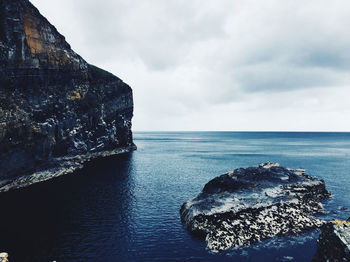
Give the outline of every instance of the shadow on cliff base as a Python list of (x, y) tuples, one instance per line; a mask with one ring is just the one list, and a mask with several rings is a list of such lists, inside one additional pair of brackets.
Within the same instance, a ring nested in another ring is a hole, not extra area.
[[(50, 261), (62, 259), (66, 261), (78, 261), (95, 257), (98, 250), (94, 249), (90, 250), (88, 244), (90, 240), (100, 241), (102, 246), (109, 237), (117, 238), (121, 234), (128, 234), (128, 228), (132, 198), (133, 180), (133, 153), (129, 153), (96, 160), (89, 163), (80, 171), (42, 183), (36, 184), (24, 189), (0, 194), (1, 219), (0, 226), (0, 249), (9, 253), (11, 261)], [(103, 232), (91, 232), (91, 226), (97, 223), (104, 223)], [(125, 223), (125, 232), (115, 232), (115, 223)], [(77, 256), (85, 253), (86, 257)], [(90, 251), (84, 252), (83, 248)]]

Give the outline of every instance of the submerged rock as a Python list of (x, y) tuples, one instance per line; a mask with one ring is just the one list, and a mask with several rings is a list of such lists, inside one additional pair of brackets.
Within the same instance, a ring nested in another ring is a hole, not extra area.
[(0, 192), (29, 185), (33, 183), (71, 172), (81, 167), (84, 162), (94, 158), (117, 154), (135, 149), (132, 138), (131, 121), (133, 114), (133, 102), (132, 89), (120, 79), (112, 74), (87, 63), (84, 59), (74, 52), (61, 34), (39, 12), (28, 0), (0, 0)]
[(348, 221), (333, 220), (335, 221), (326, 224), (322, 228), (322, 232), (319, 237), (318, 242), (318, 246), (315, 258), (311, 261), (316, 262), (323, 262), (330, 261), (328, 262), (343, 261), (350, 261), (350, 217)]
[(268, 162), (257, 167), (240, 168), (215, 178), (206, 184), (200, 194), (195, 198), (184, 203), (180, 209), (181, 218), (191, 233), (206, 240), (208, 250), (216, 252), (235, 247), (252, 244), (261, 240), (277, 236), (294, 235), (320, 227), (326, 223), (313, 216), (324, 212), (321, 201), (331, 197), (330, 192), (326, 190), (324, 181), (307, 175), (304, 169), (291, 169), (282, 167), (275, 163)]

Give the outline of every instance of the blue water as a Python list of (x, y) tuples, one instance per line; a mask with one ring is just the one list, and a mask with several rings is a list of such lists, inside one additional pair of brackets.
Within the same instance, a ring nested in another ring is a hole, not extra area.
[(243, 248), (219, 254), (213, 254), (205, 250), (205, 242), (190, 236), (180, 221), (179, 208), (183, 202), (196, 196), (210, 179), (235, 168), (251, 166), (268, 161), (278, 162), (282, 165), (293, 168), (306, 168), (309, 174), (325, 179), (327, 187), (335, 196), (325, 203), (328, 219), (336, 218), (345, 219), (350, 216), (350, 211), (340, 208), (350, 208), (350, 133), (281, 133), (259, 132), (176, 132), (142, 133), (133, 134), (138, 150), (132, 153), (95, 161), (76, 173), (20, 190), (0, 195), (0, 251), (10, 252), (10, 261), (149, 261), (310, 261), (316, 250), (316, 240), (320, 231), (309, 232), (297, 237), (277, 238), (263, 242), (248, 248)]

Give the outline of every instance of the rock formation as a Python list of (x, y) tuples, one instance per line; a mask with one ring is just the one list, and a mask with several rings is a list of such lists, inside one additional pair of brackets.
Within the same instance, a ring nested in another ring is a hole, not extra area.
[(89, 64), (73, 51), (62, 35), (39, 12), (28, 0), (0, 0), (0, 192), (24, 186), (70, 172), (82, 166), (84, 162), (96, 157), (111, 155), (136, 149), (132, 141), (131, 122), (133, 114), (133, 100), (131, 88), (117, 77), (101, 69)]
[(322, 232), (319, 237), (318, 241), (318, 245), (317, 252), (314, 259), (311, 261), (316, 262), (323, 262), (330, 261), (328, 262), (345, 261), (350, 261), (350, 217), (348, 221), (333, 220), (335, 221), (325, 224), (322, 228)]
[(252, 244), (261, 240), (277, 236), (293, 235), (319, 227), (326, 223), (313, 216), (323, 212), (322, 200), (329, 198), (331, 194), (326, 190), (324, 181), (310, 176), (302, 169), (291, 169), (282, 167), (275, 163), (268, 162), (257, 167), (240, 168), (215, 178), (206, 184), (200, 194), (195, 198), (184, 203), (180, 209), (181, 218), (191, 233), (205, 239), (208, 249), (215, 252), (235, 247)]
[(8, 258), (8, 254), (4, 252), (0, 253), (0, 262), (8, 262), (9, 261)]

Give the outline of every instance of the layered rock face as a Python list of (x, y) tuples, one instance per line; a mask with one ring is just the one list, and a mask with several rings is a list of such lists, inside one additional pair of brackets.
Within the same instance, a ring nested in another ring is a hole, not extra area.
[(331, 262), (350, 261), (350, 217), (348, 221), (344, 221), (336, 220), (332, 222), (328, 223), (322, 227), (322, 232), (318, 240), (318, 248), (315, 257), (312, 261), (315, 262), (324, 262), (328, 261)]
[(313, 216), (323, 212), (321, 201), (329, 198), (331, 194), (326, 190), (324, 181), (310, 176), (302, 169), (295, 170), (282, 167), (275, 163), (268, 162), (257, 167), (240, 168), (215, 178), (206, 184), (201, 193), (195, 198), (184, 203), (180, 209), (181, 218), (191, 233), (205, 239), (208, 249), (215, 252), (225, 250), (230, 248), (253, 244), (261, 240), (277, 236), (294, 235), (309, 230), (320, 227), (326, 223)]
[(117, 77), (103, 70), (89, 64), (71, 49), (65, 39), (39, 12), (28, 0), (0, 0), (0, 192), (48, 179), (55, 176), (70, 172), (79, 167), (86, 161), (96, 157), (110, 155), (131, 150), (135, 148), (132, 140), (131, 121), (133, 114), (133, 100), (131, 88)]

